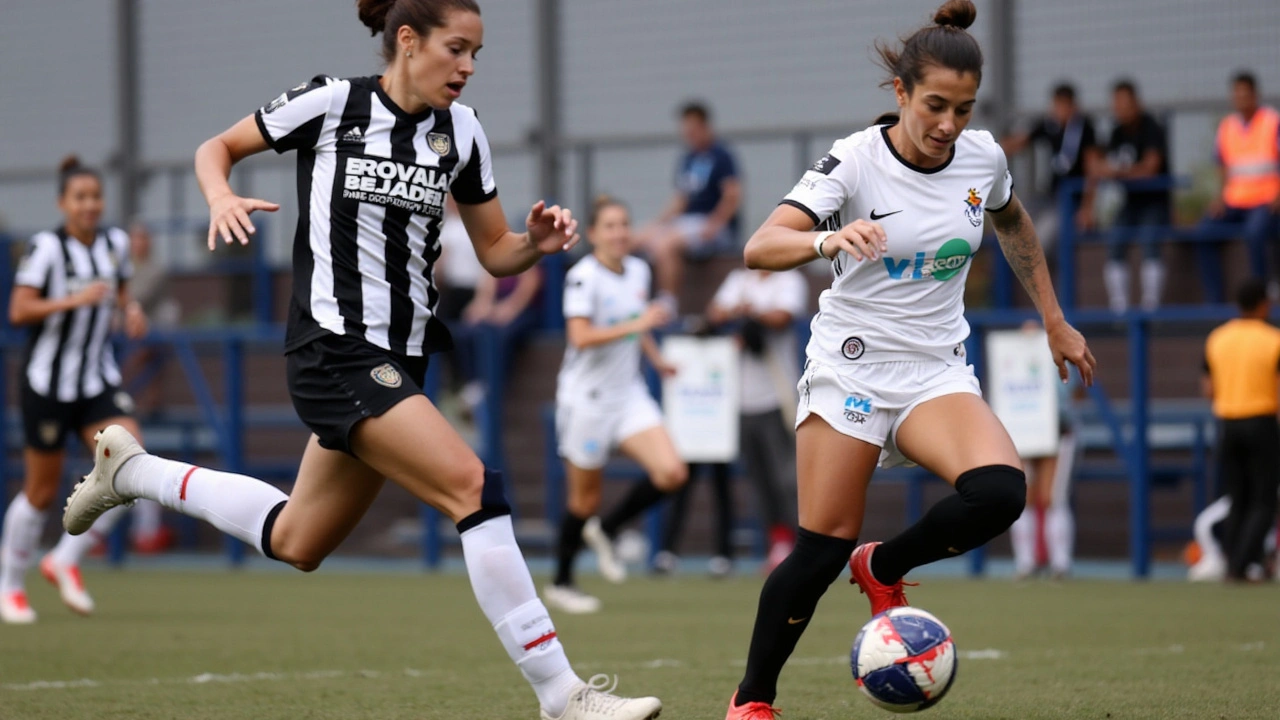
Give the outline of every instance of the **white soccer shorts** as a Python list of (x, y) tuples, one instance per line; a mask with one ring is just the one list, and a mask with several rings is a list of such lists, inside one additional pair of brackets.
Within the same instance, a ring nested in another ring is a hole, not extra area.
[(556, 427), (559, 455), (577, 467), (589, 470), (602, 468), (606, 463), (611, 450), (627, 439), (642, 432), (662, 425), (663, 419), (661, 409), (644, 384), (637, 383), (630, 388), (622, 404), (558, 403), (556, 410)]

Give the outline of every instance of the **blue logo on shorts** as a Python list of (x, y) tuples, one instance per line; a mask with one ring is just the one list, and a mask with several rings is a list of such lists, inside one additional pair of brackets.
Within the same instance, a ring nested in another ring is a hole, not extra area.
[(594, 454), (598, 452), (600, 448), (599, 440), (591, 439), (585, 442), (583, 446), (583, 451), (589, 454)]
[(871, 398), (858, 396), (854, 395), (850, 395), (846, 400), (844, 406), (844, 414), (847, 420), (858, 424), (862, 424), (866, 422), (867, 418), (874, 410), (873, 403)]

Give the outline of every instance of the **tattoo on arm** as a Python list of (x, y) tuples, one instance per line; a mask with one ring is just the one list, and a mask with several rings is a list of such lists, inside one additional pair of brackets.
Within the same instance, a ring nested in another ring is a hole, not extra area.
[(1015, 195), (1007, 207), (997, 213), (992, 213), (997, 236), (1005, 257), (1015, 274), (1038, 308), (1043, 284), (1049, 282), (1046, 260), (1032, 221), (1019, 199)]

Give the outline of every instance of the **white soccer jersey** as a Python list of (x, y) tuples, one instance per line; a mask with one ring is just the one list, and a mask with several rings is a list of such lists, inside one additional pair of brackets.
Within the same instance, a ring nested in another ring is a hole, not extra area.
[(971, 258), (981, 243), (985, 211), (1000, 212), (1011, 200), (1013, 184), (1002, 149), (987, 131), (965, 130), (959, 137), (950, 160), (937, 168), (923, 169), (900, 157), (888, 139), (888, 126), (873, 126), (836, 142), (829, 153), (808, 170), (783, 202), (805, 211), (817, 226), (835, 228), (855, 217), (878, 221), (886, 231), (887, 251), (880, 259), (857, 262), (842, 252), (832, 261), (834, 276), (832, 287), (822, 293), (807, 352), (809, 358), (831, 365), (940, 358), (952, 363), (963, 362), (963, 343), (970, 331), (964, 316), (963, 293)]
[(94, 397), (121, 383), (122, 379), (109, 337), (119, 286), (132, 276), (128, 234), (118, 228), (99, 229), (92, 244), (87, 246), (60, 229), (34, 235), (15, 275), (15, 285), (38, 288), (42, 298), (50, 300), (69, 297), (95, 281), (107, 282), (110, 290), (99, 303), (49, 315), (39, 324), (30, 326), (25, 373), (26, 383), (39, 395), (62, 402), (69, 402)]
[[(644, 312), (650, 297), (651, 271), (646, 262), (634, 257), (624, 258), (622, 273), (614, 273), (590, 254), (574, 265), (566, 274), (563, 305), (564, 318), (586, 317), (595, 326), (611, 326), (637, 318)], [(580, 349), (568, 346), (558, 377), (557, 403), (624, 405), (629, 389), (637, 383), (642, 383), (639, 336), (634, 334), (606, 344)]]

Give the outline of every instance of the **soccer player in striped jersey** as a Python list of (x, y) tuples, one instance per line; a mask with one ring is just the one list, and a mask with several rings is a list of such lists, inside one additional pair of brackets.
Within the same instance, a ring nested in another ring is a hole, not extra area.
[(487, 140), (473, 110), (455, 102), (475, 70), (484, 32), (479, 9), (473, 0), (359, 0), (358, 16), (381, 40), (386, 69), (382, 76), (336, 80), (322, 77), (291, 89), (198, 148), (195, 171), (211, 210), (209, 242), (248, 242), (254, 210), (276, 210), (277, 204), (236, 195), (227, 181), (233, 164), (262, 150), (296, 151), (300, 211), (294, 247), (293, 290), (286, 342), (289, 387), (296, 410), (312, 432), (290, 497), (260, 480), (149, 456), (123, 428), (111, 427), (99, 435), (95, 468), (69, 500), (64, 522), (70, 532), (82, 532), (100, 511), (140, 496), (209, 522), (272, 558), (311, 572), (350, 533), (389, 478), (456, 522), (474, 594), (510, 657), (533, 688), (544, 720), (647, 720), (660, 714), (657, 698), (626, 699), (607, 692), (605, 675), (584, 683), (573, 671), (516, 543), (502, 478), (484, 465), (421, 391), (429, 354), (450, 348), (449, 332), (433, 313), (438, 296), (432, 277), (447, 193), (453, 194), (481, 264), (494, 276), (512, 276), (577, 242), (577, 222), (568, 210), (538, 202), (528, 213), (525, 233), (509, 230), (496, 192)]
[[(625, 581), (626, 570), (613, 547), (619, 528), (686, 483), (689, 472), (662, 423), (662, 413), (643, 380), (640, 361), (642, 352), (662, 375), (676, 370), (664, 361), (650, 332), (671, 319), (662, 303), (650, 303), (651, 273), (647, 263), (630, 255), (632, 241), (628, 209), (620, 202), (607, 197), (598, 200), (589, 218), (588, 237), (594, 250), (566, 273), (563, 305), (568, 345), (557, 380), (556, 421), (558, 451), (566, 466), (568, 496), (557, 548), (557, 568), (553, 584), (544, 588), (544, 597), (553, 607), (572, 614), (598, 611), (600, 600), (581, 591), (573, 581), (573, 563), (584, 541), (596, 552), (600, 573), (611, 582)], [(604, 465), (615, 446), (641, 464), (647, 474), (603, 520), (594, 516), (599, 508)]]
[[(1021, 462), (1006, 430), (983, 400), (963, 344), (970, 332), (963, 313), (963, 290), (970, 259), (982, 239), (984, 211), (989, 212), (1004, 253), (1041, 314), (1052, 354), (1065, 382), (1070, 361), (1090, 383), (1095, 363), (1083, 337), (1063, 319), (1034, 227), (1013, 192), (1005, 155), (988, 132), (968, 130), (982, 71), (982, 50), (966, 29), (977, 15), (972, 0), (948, 0), (935, 14), (934, 23), (913, 33), (900, 48), (878, 46), (901, 112), (897, 122), (868, 128), (838, 141), (803, 177), (747, 244), (744, 253), (748, 267), (786, 271), (818, 258), (831, 262), (834, 278), (813, 321), (797, 416), (798, 536), (794, 550), (770, 575), (762, 590), (744, 675), (729, 706), (726, 720), (774, 720), (777, 678), (825, 592), (847, 563), (875, 613), (906, 604), (902, 579), (912, 568), (967, 552), (1006, 531), (1024, 509), (1026, 489)], [(886, 542), (858, 545), (868, 486), (877, 463), (885, 467), (916, 462), (951, 484), (957, 492), (934, 505), (916, 524)], [(844, 225), (838, 218), (842, 208), (855, 220)]]
[[(129, 416), (134, 403), (121, 388), (122, 380), (109, 336), (117, 316), (123, 313), (124, 329), (130, 337), (141, 337), (148, 329), (143, 309), (129, 298), (127, 283), (131, 274), (130, 242), (123, 229), (99, 226), (103, 208), (102, 182), (97, 172), (70, 156), (60, 166), (58, 205), (65, 219), (62, 227), (34, 235), (16, 273), (9, 309), (10, 323), (30, 328), (20, 390), (24, 435), (25, 485), (6, 510), (0, 544), (0, 621), (23, 625), (37, 620), (25, 592), (24, 577), (36, 550), (48, 507), (52, 505), (62, 477), (67, 433), (75, 432), (91, 447), (95, 432), (114, 423), (138, 434), (137, 424)], [(77, 536), (64, 534), (53, 551), (41, 559), (40, 572), (59, 589), (63, 602), (74, 611), (88, 616), (95, 607), (82, 582), (79, 569), (80, 558), (116, 524), (124, 509), (114, 509), (100, 517), (89, 533)]]

